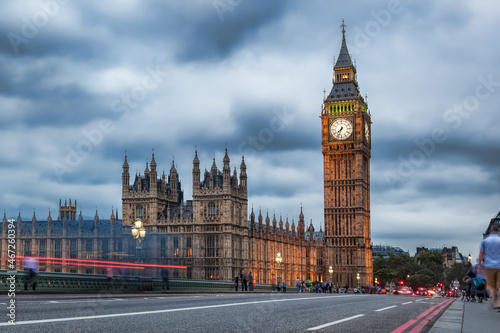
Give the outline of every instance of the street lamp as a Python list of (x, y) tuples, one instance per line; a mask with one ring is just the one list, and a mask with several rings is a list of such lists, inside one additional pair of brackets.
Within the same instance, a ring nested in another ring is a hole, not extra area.
[(282, 259), (280, 251), (277, 252), (276, 261), (278, 265), (278, 276), (277, 281), (278, 279), (278, 284), (282, 285), (281, 284), (280, 269), (280, 264), (281, 266)]
[(357, 274), (357, 278), (356, 276), (357, 280), (357, 285), (358, 291), (360, 287), (359, 282), (360, 278), (360, 274), (358, 272)]
[(143, 239), (144, 239), (146, 234), (146, 230), (143, 225), (143, 223), (140, 219), (136, 219), (133, 226), (131, 230), (132, 234), (132, 235), (136, 240), (136, 262), (140, 263), (141, 261), (142, 263), (141, 254), (141, 243)]
[(330, 282), (332, 282), (332, 278), (333, 270), (332, 266), (329, 266), (329, 270), (328, 271), (330, 275)]

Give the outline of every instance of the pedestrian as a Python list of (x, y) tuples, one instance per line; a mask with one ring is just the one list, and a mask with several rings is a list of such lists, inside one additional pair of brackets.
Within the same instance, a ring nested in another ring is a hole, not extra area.
[(249, 272), (248, 282), (249, 286), (249, 289), (252, 293), (253, 291), (253, 277), (251, 272)]
[[(473, 267), (473, 274), (477, 277), (482, 279), (484, 280), (486, 284), (486, 278), (484, 274), (484, 269), (481, 273), (481, 275), (477, 270), (478, 263), (477, 265), (478, 259), (476, 259), (476, 263)], [(485, 287), (484, 292), (484, 300), (486, 300), (490, 297), (487, 289)]]
[(169, 290), (169, 272), (167, 268), (162, 268), (161, 274), (162, 276), (163, 281), (162, 286), (162, 290)]
[(276, 276), (274, 275), (272, 275), (271, 281), (272, 287), (272, 291), (275, 292), (276, 286), (276, 281), (277, 283)]
[(241, 281), (242, 287), (242, 291), (246, 292), (247, 290), (247, 275), (242, 272), (241, 275)]
[(499, 231), (500, 227), (500, 223), (493, 223), (490, 228), (490, 233), (485, 237), (483, 239), (480, 245), (480, 250), (478, 258), (478, 265), (477, 270), (480, 275), (483, 271), (486, 278), (486, 287), (493, 301), (492, 307), (496, 310), (500, 310), (500, 235)]
[(286, 282), (284, 279), (282, 283), (283, 292), (286, 293)]
[(238, 292), (239, 279), (238, 276), (235, 276), (234, 280), (235, 284), (235, 291)]
[(344, 288), (344, 293), (347, 293), (349, 288), (348, 284), (346, 284)]
[(107, 284), (108, 290), (111, 290), (112, 286), (113, 274), (113, 269), (111, 267), (107, 267), (106, 271), (107, 273)]
[(301, 290), (301, 282), (299, 278), (300, 277), (297, 277), (296, 282), (297, 293), (299, 293)]
[(37, 276), (39, 271), (39, 266), (38, 259), (36, 258), (28, 257), (24, 259), (24, 266), (28, 271), (28, 276), (26, 280), (25, 279), (24, 289), (27, 290), (28, 288), (28, 284), (31, 284), (33, 290), (36, 290), (36, 287), (38, 280)]

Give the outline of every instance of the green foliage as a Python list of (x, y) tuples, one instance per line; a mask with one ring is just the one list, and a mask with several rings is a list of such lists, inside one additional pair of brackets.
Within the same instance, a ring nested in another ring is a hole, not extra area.
[(464, 267), (465, 266), (461, 263), (455, 263), (454, 265), (446, 269), (445, 274), (446, 275), (445, 284), (448, 285), (454, 280), (456, 279), (461, 282), (462, 286), (464, 284), (462, 280), (466, 273)]
[[(413, 288), (434, 286), (439, 282), (448, 282), (444, 280), (444, 258), (441, 252), (437, 251), (432, 251), (428, 252), (423, 252), (414, 258), (406, 254), (398, 255), (391, 254), (388, 259), (381, 256), (374, 258), (374, 275), (383, 287), (388, 282), (393, 282), (398, 285), (400, 281), (404, 281), (404, 284), (410, 284)], [(452, 280), (456, 277), (459, 281), (463, 276), (463, 266), (461, 266), (461, 273), (456, 263), (446, 274), (447, 278)]]

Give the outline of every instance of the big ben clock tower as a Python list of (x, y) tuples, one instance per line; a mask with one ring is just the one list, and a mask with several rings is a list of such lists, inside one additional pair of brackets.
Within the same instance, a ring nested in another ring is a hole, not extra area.
[(340, 53), (334, 66), (333, 86), (329, 94), (324, 99), (321, 113), (322, 143), (324, 170), (324, 208), (325, 238), (328, 255), (328, 265), (333, 266), (334, 276), (333, 282), (353, 287), (359, 285), (373, 285), (373, 267), (370, 224), (370, 192), (371, 118), (366, 101), (361, 96), (356, 76), (356, 71), (348, 51), (345, 36), (345, 25), (342, 21), (342, 31), (343, 37)]

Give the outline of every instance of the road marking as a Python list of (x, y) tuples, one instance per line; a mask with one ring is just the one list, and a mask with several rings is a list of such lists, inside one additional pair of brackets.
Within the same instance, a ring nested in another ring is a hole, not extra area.
[[(296, 298), (273, 300), (233, 303), (214, 305), (184, 308), (171, 309), (157, 310), (138, 312), (120, 313), (114, 314), (100, 315), (77, 317), (56, 318), (26, 321), (20, 321), (16, 322), (16, 325), (29, 325), (34, 324), (58, 322), (82, 320), (95, 319), (130, 316), (137, 315), (143, 315), (165, 313), (208, 309), (235, 306), (239, 306), (255, 304), (281, 302), (295, 301), (312, 300), (310, 299), (319, 300), (325, 300), (329, 298), (338, 297), (340, 296), (327, 296), (325, 297), (312, 297)], [(369, 297), (369, 295), (347, 295), (341, 297), (354, 297), (358, 298), (363, 297)], [(12, 325), (7, 322), (2, 322), (0, 326), (5, 326)]]
[(408, 301), (410, 302), (400, 303), (403, 305), (410, 304), (414, 302), (412, 301)]
[(380, 312), (378, 311), (383, 311), (389, 309), (397, 307), (396, 305), (393, 305), (385, 308), (374, 310), (375, 311)]
[(357, 315), (339, 320), (329, 323), (307, 329), (307, 331), (317, 330), (330, 326), (347, 321), (358, 318), (364, 316), (364, 314), (361, 314)]
[[(396, 329), (390, 333), (400, 333), (404, 332), (407, 328), (413, 325), (413, 324), (421, 319), (431, 312), (435, 309), (441, 306), (445, 306), (449, 302), (452, 300), (446, 300), (431, 307), (422, 313)], [(427, 323), (428, 321), (424, 322)]]

